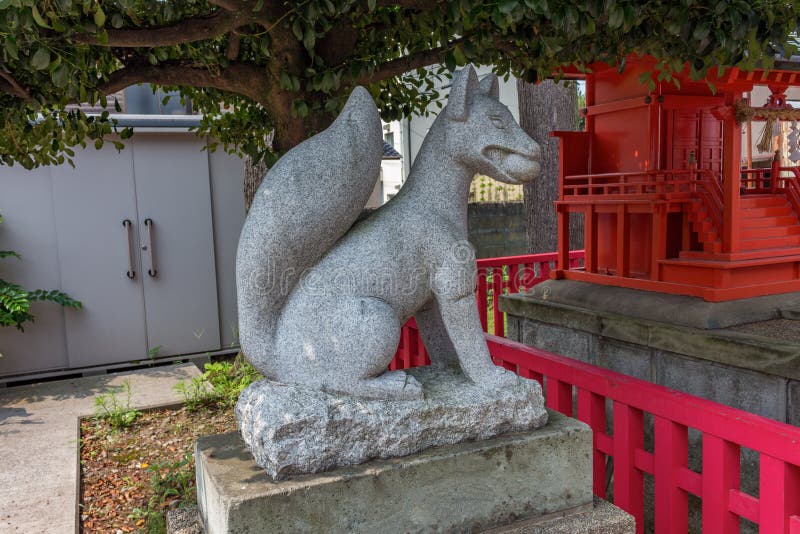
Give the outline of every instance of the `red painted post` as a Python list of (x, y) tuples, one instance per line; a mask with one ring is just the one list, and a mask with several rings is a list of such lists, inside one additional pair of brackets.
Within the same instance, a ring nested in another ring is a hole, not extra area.
[(573, 406), (572, 385), (570, 384), (548, 376), (546, 386), (546, 402), (547, 406), (567, 416), (571, 417), (573, 413)]
[(780, 175), (780, 166), (781, 168), (780, 159), (780, 151), (776, 150), (773, 159), (771, 166), (770, 175), (770, 193), (775, 194), (777, 189), (779, 185), (778, 183)]
[(740, 446), (736, 444), (710, 434), (704, 434), (702, 445), (702, 527), (704, 532), (713, 533), (739, 533), (739, 517), (729, 511), (729, 493), (731, 489), (739, 489), (740, 481)]
[(504, 320), (503, 314), (499, 309), (499, 298), (503, 293), (503, 277), (502, 266), (492, 268), (492, 284), (493, 292), (492, 296), (493, 312), (494, 325), (493, 326), (494, 334), (502, 337), (505, 335)]
[(635, 467), (635, 459), (636, 451), (643, 448), (643, 411), (619, 402), (614, 401), (613, 424), (614, 476), (614, 504), (631, 514), (635, 518), (637, 534), (642, 534), (644, 526), (644, 494), (643, 473)]
[(688, 428), (665, 418), (655, 416), (654, 423), (655, 444), (654, 448), (655, 514), (655, 522), (658, 533), (666, 533), (683, 534), (688, 531), (688, 496), (685, 490), (681, 489), (678, 484), (678, 477), (682, 468), (688, 467)]
[(529, 368), (521, 366), (518, 367), (519, 371), (519, 376), (530, 379), (536, 380), (541, 385), (543, 385), (543, 374), (536, 372)]
[[(540, 267), (539, 272), (539, 278), (536, 279), (536, 283), (550, 279), (551, 266), (550, 261), (542, 261), (538, 263)], [(572, 266), (570, 263), (570, 267)]]
[(598, 435), (606, 432), (606, 421), (605, 398), (599, 395), (583, 389), (578, 389), (578, 419), (589, 425), (593, 432), (593, 493), (599, 497), (605, 498), (606, 494), (606, 455), (598, 450), (597, 443)]
[(401, 331), (402, 343), (402, 354), (401, 358), (402, 364), (402, 369), (407, 369), (411, 367), (411, 333), (410, 329), (407, 324)]
[(759, 464), (760, 475), (759, 522), (760, 531), (774, 533), (790, 533), (790, 517), (796, 515), (800, 516), (800, 467), (785, 462), (765, 454), (761, 454)]
[(519, 274), (519, 264), (513, 264), (508, 266), (508, 293), (515, 293), (519, 292), (520, 285)]
[(488, 305), (487, 296), (487, 268), (480, 268), (478, 272), (477, 305), (482, 328), (484, 332), (488, 332), (488, 324), (487, 309)]

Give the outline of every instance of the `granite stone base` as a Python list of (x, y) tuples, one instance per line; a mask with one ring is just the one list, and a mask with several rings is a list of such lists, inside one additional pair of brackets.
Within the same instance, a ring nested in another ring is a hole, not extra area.
[(585, 513), (593, 506), (592, 486), (591, 431), (585, 424), (550, 411), (549, 423), (538, 430), (508, 434), (487, 440), (432, 448), (406, 457), (372, 461), (323, 473), (297, 476), (285, 481), (274, 481), (254, 461), (243, 441), (235, 433), (199, 438), (195, 448), (199, 505), (207, 533), (304, 532), (348, 533), (403, 532), (477, 532), (570, 510)]
[(409, 374), (418, 380), (424, 392), (424, 399), (419, 401), (368, 400), (263, 380), (249, 386), (240, 396), (235, 410), (241, 434), (256, 461), (274, 479), (283, 479), (293, 475), (325, 471), (337, 467), (359, 464), (372, 459), (405, 456), (432, 447), (488, 438), (510, 432), (525, 431), (543, 426), (548, 421), (540, 386), (536, 381), (519, 378), (515, 386), (502, 389), (484, 389), (471, 382), (459, 371), (427, 367), (410, 370)]

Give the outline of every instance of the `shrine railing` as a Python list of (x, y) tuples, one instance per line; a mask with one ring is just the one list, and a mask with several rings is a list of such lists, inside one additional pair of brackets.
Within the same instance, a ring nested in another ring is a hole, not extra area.
[(668, 195), (673, 198), (682, 196), (688, 198), (695, 189), (697, 176), (710, 171), (683, 169), (676, 170), (655, 170), (619, 173), (608, 173), (566, 176), (563, 180), (561, 200), (582, 200), (588, 197), (596, 197), (600, 200), (656, 200), (660, 196)]
[[(555, 266), (558, 254), (554, 253), (535, 254), (481, 259), (477, 260), (478, 273), (477, 280), (476, 297), (479, 315), (483, 330), (501, 336), (505, 336), (505, 315), (498, 309), (499, 298), (502, 294), (513, 293), (527, 290), (539, 283), (550, 278), (550, 272)], [(401, 338), (397, 353), (390, 365), (391, 370), (400, 369), (429, 364), (429, 360), (416, 324), (412, 317), (401, 330)], [(570, 268), (581, 266), (584, 256), (584, 250), (570, 252)]]
[(694, 199), (701, 203), (717, 231), (721, 233), (723, 222), (723, 213), (724, 197), (719, 177), (710, 170), (693, 168), (691, 169), (656, 170), (621, 173), (611, 173), (567, 176), (563, 178), (560, 201), (567, 203), (615, 201), (632, 202), (651, 202), (665, 200), (689, 203)]
[(790, 172), (794, 175), (788, 177), (784, 176), (779, 179), (784, 191), (796, 214), (800, 215), (800, 167), (784, 167), (780, 170)]
[[(613, 458), (613, 499), (615, 504), (635, 516), (638, 533), (644, 530), (644, 474), (653, 476), (655, 491), (654, 532), (688, 532), (688, 494), (702, 499), (702, 528), (705, 533), (739, 532), (740, 517), (759, 525), (760, 532), (800, 534), (800, 428), (775, 421), (654, 384), (498, 337), (487, 335), (489, 349), (494, 361), (522, 376), (544, 382), (547, 407), (586, 422), (593, 430), (593, 492), (600, 497), (606, 497), (606, 458)], [(759, 454), (759, 496), (746, 493), (740, 487), (741, 448), (751, 449)], [(688, 465), (689, 429), (700, 432), (702, 441), (702, 468), (697, 472)], [(650, 414), (653, 419), (654, 443), (651, 451), (644, 446), (644, 414)]]
[(710, 217), (715, 228), (721, 236), (723, 226), (724, 192), (719, 179), (714, 173), (708, 170), (698, 170), (692, 171), (696, 173), (695, 190), (696, 196), (704, 207), (706, 212)]
[[(544, 385), (547, 407), (586, 422), (593, 429), (593, 492), (604, 499), (607, 493), (607, 469), (613, 472), (613, 502), (636, 518), (637, 532), (643, 532), (645, 523), (644, 475), (653, 477), (655, 494), (653, 514), (656, 532), (688, 532), (688, 502), (690, 494), (701, 498), (703, 533), (738, 532), (741, 517), (757, 524), (761, 532), (800, 534), (800, 428), (788, 425), (562, 356), (487, 334), (488, 349), (495, 363)], [(486, 259), (478, 269), (486, 269), (483, 298), (478, 287), (478, 304), (482, 317), (495, 319), (494, 326), (502, 323), (494, 317), (499, 296), (503, 292), (527, 288), (544, 279), (543, 271), (550, 268), (555, 254)], [(409, 368), (430, 363), (413, 319), (404, 327), (399, 351), (391, 365), (392, 369)], [(740, 481), (741, 452), (744, 447), (759, 455), (759, 489), (758, 496), (742, 491)], [(689, 467), (689, 429), (699, 433), (702, 442), (701, 467), (698, 471)], [(536, 276), (525, 282), (514, 283), (519, 275), (510, 275), (515, 265), (517, 274), (532, 264), (539, 265)], [(645, 445), (646, 414), (652, 417), (654, 444), (650, 450)], [(582, 251), (572, 253), (570, 262), (582, 260)], [(500, 281), (495, 289), (495, 273)]]

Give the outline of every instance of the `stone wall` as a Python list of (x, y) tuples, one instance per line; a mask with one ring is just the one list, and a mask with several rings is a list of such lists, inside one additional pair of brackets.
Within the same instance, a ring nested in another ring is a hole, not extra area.
[[(527, 253), (527, 243), (524, 204), (520, 202), (500, 202), (496, 203), (470, 203), (468, 209), (469, 224), (468, 229), (468, 239), (476, 248), (476, 256), (480, 258), (520, 255)], [(367, 208), (362, 213), (358, 220), (363, 219), (377, 208)]]
[(469, 240), (477, 248), (477, 257), (481, 258), (520, 255), (527, 253), (527, 239), (526, 235), (524, 203), (520, 202), (504, 202), (500, 203), (469, 203)]

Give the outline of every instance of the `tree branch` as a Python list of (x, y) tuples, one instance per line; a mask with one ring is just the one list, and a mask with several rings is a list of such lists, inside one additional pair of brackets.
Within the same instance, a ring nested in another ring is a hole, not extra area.
[(221, 8), (209, 16), (189, 18), (168, 26), (138, 29), (111, 29), (107, 31), (108, 39), (104, 42), (95, 35), (89, 34), (83, 34), (73, 37), (73, 41), (95, 45), (113, 47), (147, 47), (170, 46), (213, 38), (255, 21), (255, 17), (249, 16), (241, 12), (231, 12)]
[(451, 42), (446, 45), (429, 50), (420, 51), (398, 58), (389, 61), (380, 65), (378, 69), (371, 74), (362, 76), (354, 82), (358, 85), (364, 85), (389, 79), (409, 71), (434, 64), (443, 62), (446, 52), (465, 40), (466, 38), (462, 37)]
[(231, 63), (224, 69), (213, 71), (202, 65), (183, 62), (165, 62), (157, 65), (142, 63), (132, 64), (111, 74), (108, 80), (97, 87), (101, 94), (111, 94), (132, 85), (140, 83), (150, 83), (158, 85), (168, 85), (213, 88), (246, 96), (268, 108), (268, 96), (269, 84), (263, 67), (244, 63)]
[(2, 69), (0, 69), (0, 85), (0, 89), (7, 93), (9, 93), (25, 101), (32, 101), (32, 98), (29, 92), (18, 83), (11, 74), (6, 72)]
[(377, 0), (376, 5), (380, 7), (389, 7), (398, 6), (407, 9), (413, 9), (421, 11), (428, 11), (435, 8), (439, 2), (435, 0)]

